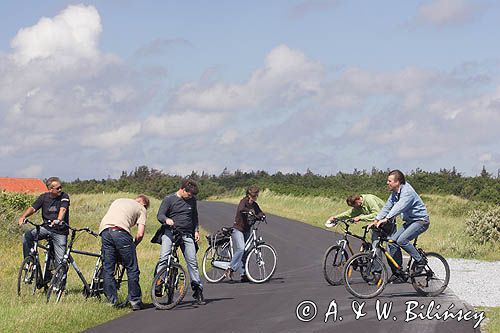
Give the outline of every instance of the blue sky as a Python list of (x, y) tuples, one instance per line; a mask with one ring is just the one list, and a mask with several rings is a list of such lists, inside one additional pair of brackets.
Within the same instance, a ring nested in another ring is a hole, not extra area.
[(500, 168), (500, 104), (499, 65), (500, 5), (493, 1), (440, 0), (375, 2), (331, 0), (306, 0), (302, 1), (140, 1), (4, 1), (0, 3), (0, 12), (7, 13), (0, 23), (0, 175), (5, 176), (48, 177), (56, 174), (67, 180), (116, 176), (139, 165), (146, 165), (177, 174), (188, 174), (193, 170), (219, 174), (225, 166), (230, 169), (305, 172), (308, 168), (317, 173), (328, 174), (356, 169), (388, 168), (437, 170), (454, 167), (468, 175), (478, 174), (484, 164), (491, 173)]

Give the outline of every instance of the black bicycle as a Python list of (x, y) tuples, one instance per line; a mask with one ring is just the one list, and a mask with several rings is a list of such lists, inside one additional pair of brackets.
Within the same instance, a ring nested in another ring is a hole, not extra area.
[[(75, 228), (68, 226), (71, 232), (70, 240), (61, 264), (58, 265), (47, 290), (47, 302), (50, 302), (52, 298), (54, 303), (58, 303), (66, 289), (67, 280), (67, 276), (71, 264), (76, 272), (83, 284), (83, 290), (82, 292), (85, 297), (94, 297), (101, 298), (101, 294), (104, 294), (103, 285), (103, 272), (102, 257), (101, 253), (96, 253), (72, 249), (78, 233), (85, 232), (95, 237), (99, 236), (87, 227), (83, 228)], [(75, 261), (72, 254), (79, 254), (87, 256), (96, 257), (96, 264), (89, 284)], [(119, 261), (115, 269), (115, 277), (117, 284), (118, 289), (123, 281), (124, 268)]]
[(437, 253), (431, 252), (426, 253), (421, 248), (417, 248), (417, 241), (418, 237), (414, 239), (413, 244), (427, 264), (423, 267), (420, 267), (411, 256), (405, 268), (401, 267), (394, 259), (385, 248), (383, 244), (387, 242), (394, 243), (394, 241), (388, 238), (386, 233), (381, 230), (381, 235), (380, 240), (374, 248), (368, 252), (360, 253), (351, 257), (345, 265), (344, 272), (345, 285), (347, 290), (353, 295), (360, 298), (372, 298), (378, 296), (384, 289), (388, 281), (388, 273), (386, 267), (377, 253), (383, 253), (387, 259), (396, 269), (395, 275), (403, 282), (410, 282), (419, 295), (426, 296), (437, 296), (445, 290), (448, 284), (450, 277), (450, 270), (446, 259)]
[(173, 239), (171, 252), (166, 261), (166, 265), (161, 270), (157, 272), (153, 280), (151, 297), (154, 305), (157, 309), (164, 310), (168, 310), (172, 309), (182, 301), (187, 292), (189, 282), (189, 278), (184, 268), (179, 262), (179, 258), (177, 252), (178, 248), (183, 244), (182, 233), (173, 228), (172, 231)]
[[(51, 281), (52, 275), (51, 271), (55, 270), (55, 257), (52, 245), (50, 239), (45, 245), (40, 243), (39, 240), (40, 229), (45, 223), (38, 224), (34, 223), (27, 219), (22, 223), (34, 225), (36, 231), (34, 239), (34, 244), (30, 251), (30, 253), (23, 261), (19, 270), (17, 285), (17, 290), (18, 296), (29, 295), (34, 295), (37, 289), (44, 288), (45, 291), (50, 281)], [(44, 258), (45, 258), (43, 266), (41, 265), (38, 251), (40, 247), (45, 253)]]
[(339, 285), (343, 283), (343, 272), (344, 266), (348, 259), (355, 254), (348, 237), (351, 236), (361, 241), (361, 246), (359, 252), (363, 252), (371, 250), (372, 244), (366, 240), (366, 238), (368, 231), (367, 226), (362, 227), (364, 231), (362, 236), (356, 235), (349, 231), (350, 224), (355, 223), (354, 219), (348, 218), (350, 219), (335, 219), (331, 221), (333, 227), (339, 224), (343, 226), (344, 230), (343, 238), (337, 241), (337, 244), (330, 246), (325, 252), (323, 259), (323, 274), (326, 281), (331, 285)]

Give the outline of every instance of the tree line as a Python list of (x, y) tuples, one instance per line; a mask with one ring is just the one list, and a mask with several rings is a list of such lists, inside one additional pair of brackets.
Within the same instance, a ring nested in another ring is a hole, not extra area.
[[(204, 199), (213, 195), (219, 195), (255, 184), (262, 189), (266, 188), (276, 193), (300, 196), (320, 196), (342, 198), (354, 193), (372, 193), (383, 198), (387, 196), (386, 180), (389, 170), (380, 170), (373, 167), (371, 171), (354, 169), (351, 173), (339, 172), (334, 175), (318, 175), (309, 170), (304, 174), (278, 172), (271, 174), (261, 170), (248, 172), (238, 170), (230, 171), (226, 168), (218, 175), (210, 175), (204, 172), (200, 174), (193, 171), (187, 178), (193, 179), (199, 183), (200, 187), (199, 199)], [(432, 194), (453, 195), (472, 200), (500, 204), (500, 178), (492, 175), (483, 167), (482, 172), (477, 176), (464, 176), (454, 168), (450, 169), (442, 169), (438, 172), (431, 172), (418, 169), (413, 170), (406, 174), (408, 182), (420, 193)], [(77, 179), (73, 181), (64, 183), (65, 189), (68, 193), (77, 193), (122, 192), (143, 193), (161, 199), (167, 194), (177, 190), (183, 177), (176, 175), (166, 174), (159, 170), (145, 166), (140, 166), (129, 172), (123, 171), (119, 179), (83, 180)]]

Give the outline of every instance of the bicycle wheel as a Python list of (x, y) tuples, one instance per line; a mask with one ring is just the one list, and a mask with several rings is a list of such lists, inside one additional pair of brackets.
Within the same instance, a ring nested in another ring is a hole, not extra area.
[(59, 302), (65, 290), (66, 284), (67, 273), (69, 267), (65, 264), (60, 264), (57, 268), (48, 287), (47, 294), (47, 304), (51, 301), (55, 303)]
[[(448, 284), (450, 277), (450, 270), (447, 261), (439, 254), (430, 252), (426, 254), (427, 261), (428, 263), (420, 274), (416, 274), (412, 273), (411, 280), (413, 286), (418, 293), (419, 294), (425, 296), (437, 296), (445, 290)], [(413, 263), (412, 268), (413, 273), (417, 263)]]
[(215, 283), (219, 282), (224, 279), (224, 271), (228, 268), (232, 258), (228, 243), (226, 244), (219, 245), (212, 247), (207, 248), (203, 258), (202, 265), (203, 274), (206, 280), (211, 283)]
[[(377, 296), (383, 291), (387, 283), (387, 271), (381, 260), (377, 257), (373, 258), (371, 253), (359, 253), (350, 258), (345, 265), (345, 268), (343, 274), (346, 289), (353, 295), (359, 298), (372, 298)], [(381, 268), (381, 272), (375, 272), (372, 270), (373, 264)]]
[(155, 278), (153, 280), (151, 297), (154, 305), (157, 309), (166, 310), (170, 310), (180, 303), (184, 297), (188, 289), (189, 279), (183, 267), (177, 263), (172, 263), (170, 267), (166, 267), (156, 274)]
[(254, 248), (250, 250), (246, 259), (245, 266), (245, 271), (247, 276), (249, 280), (255, 283), (262, 283), (267, 281), (271, 278), (275, 271), (277, 262), (277, 258), (275, 250), (271, 246), (267, 244), (260, 244)]
[(37, 289), (37, 286), (39, 278), (39, 274), (40, 270), (33, 256), (27, 256), (23, 261), (19, 270), (18, 277), (17, 286), (17, 290), (18, 296), (30, 295), (34, 295)]
[(323, 260), (323, 272), (325, 280), (331, 285), (335, 286), (342, 284), (343, 278), (343, 269), (345, 264), (348, 259), (348, 254), (341, 246), (337, 245), (333, 245), (325, 252)]

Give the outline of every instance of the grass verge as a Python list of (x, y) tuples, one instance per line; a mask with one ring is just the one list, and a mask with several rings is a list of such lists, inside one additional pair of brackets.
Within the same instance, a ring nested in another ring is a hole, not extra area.
[[(12, 216), (20, 216), (21, 211), (11, 214), (9, 219), (0, 219), (2, 226), (0, 249), (2, 256), (0, 268), (0, 332), (17, 332), (21, 331), (32, 332), (78, 332), (116, 318), (128, 313), (130, 309), (116, 309), (97, 299), (85, 299), (81, 293), (83, 286), (75, 271), (71, 267), (68, 277), (68, 290), (58, 305), (46, 304), (45, 294), (40, 290), (32, 297), (18, 297), (16, 291), (18, 269), (22, 260), (22, 232), (29, 227), (15, 227), (16, 220)], [(83, 194), (71, 196), (71, 225), (77, 227), (88, 226), (96, 232), (102, 218), (113, 200), (122, 197), (135, 198), (134, 194), (126, 193), (114, 193), (112, 194)], [(156, 199), (151, 199), (151, 206), (148, 211), (148, 218), (146, 226), (146, 235), (137, 248), (138, 257), (141, 274), (140, 283), (143, 295), (143, 302), (151, 303), (150, 293), (153, 276), (153, 271), (159, 256), (159, 245), (150, 243), (150, 240), (159, 226), (156, 220), (156, 213), (161, 202)], [(100, 238), (95, 238), (87, 234), (83, 234), (75, 242), (74, 248), (94, 252), (98, 252), (100, 248)], [(75, 260), (87, 280), (90, 279), (95, 263), (95, 258), (75, 254)], [(206, 248), (206, 242), (201, 244), (198, 253), (199, 263)], [(126, 281), (119, 293), (121, 300), (125, 299), (127, 288)], [(40, 222), (40, 215), (31, 216), (32, 221)], [(202, 230), (202, 240), (206, 233)], [(135, 235), (136, 227), (131, 231)]]

